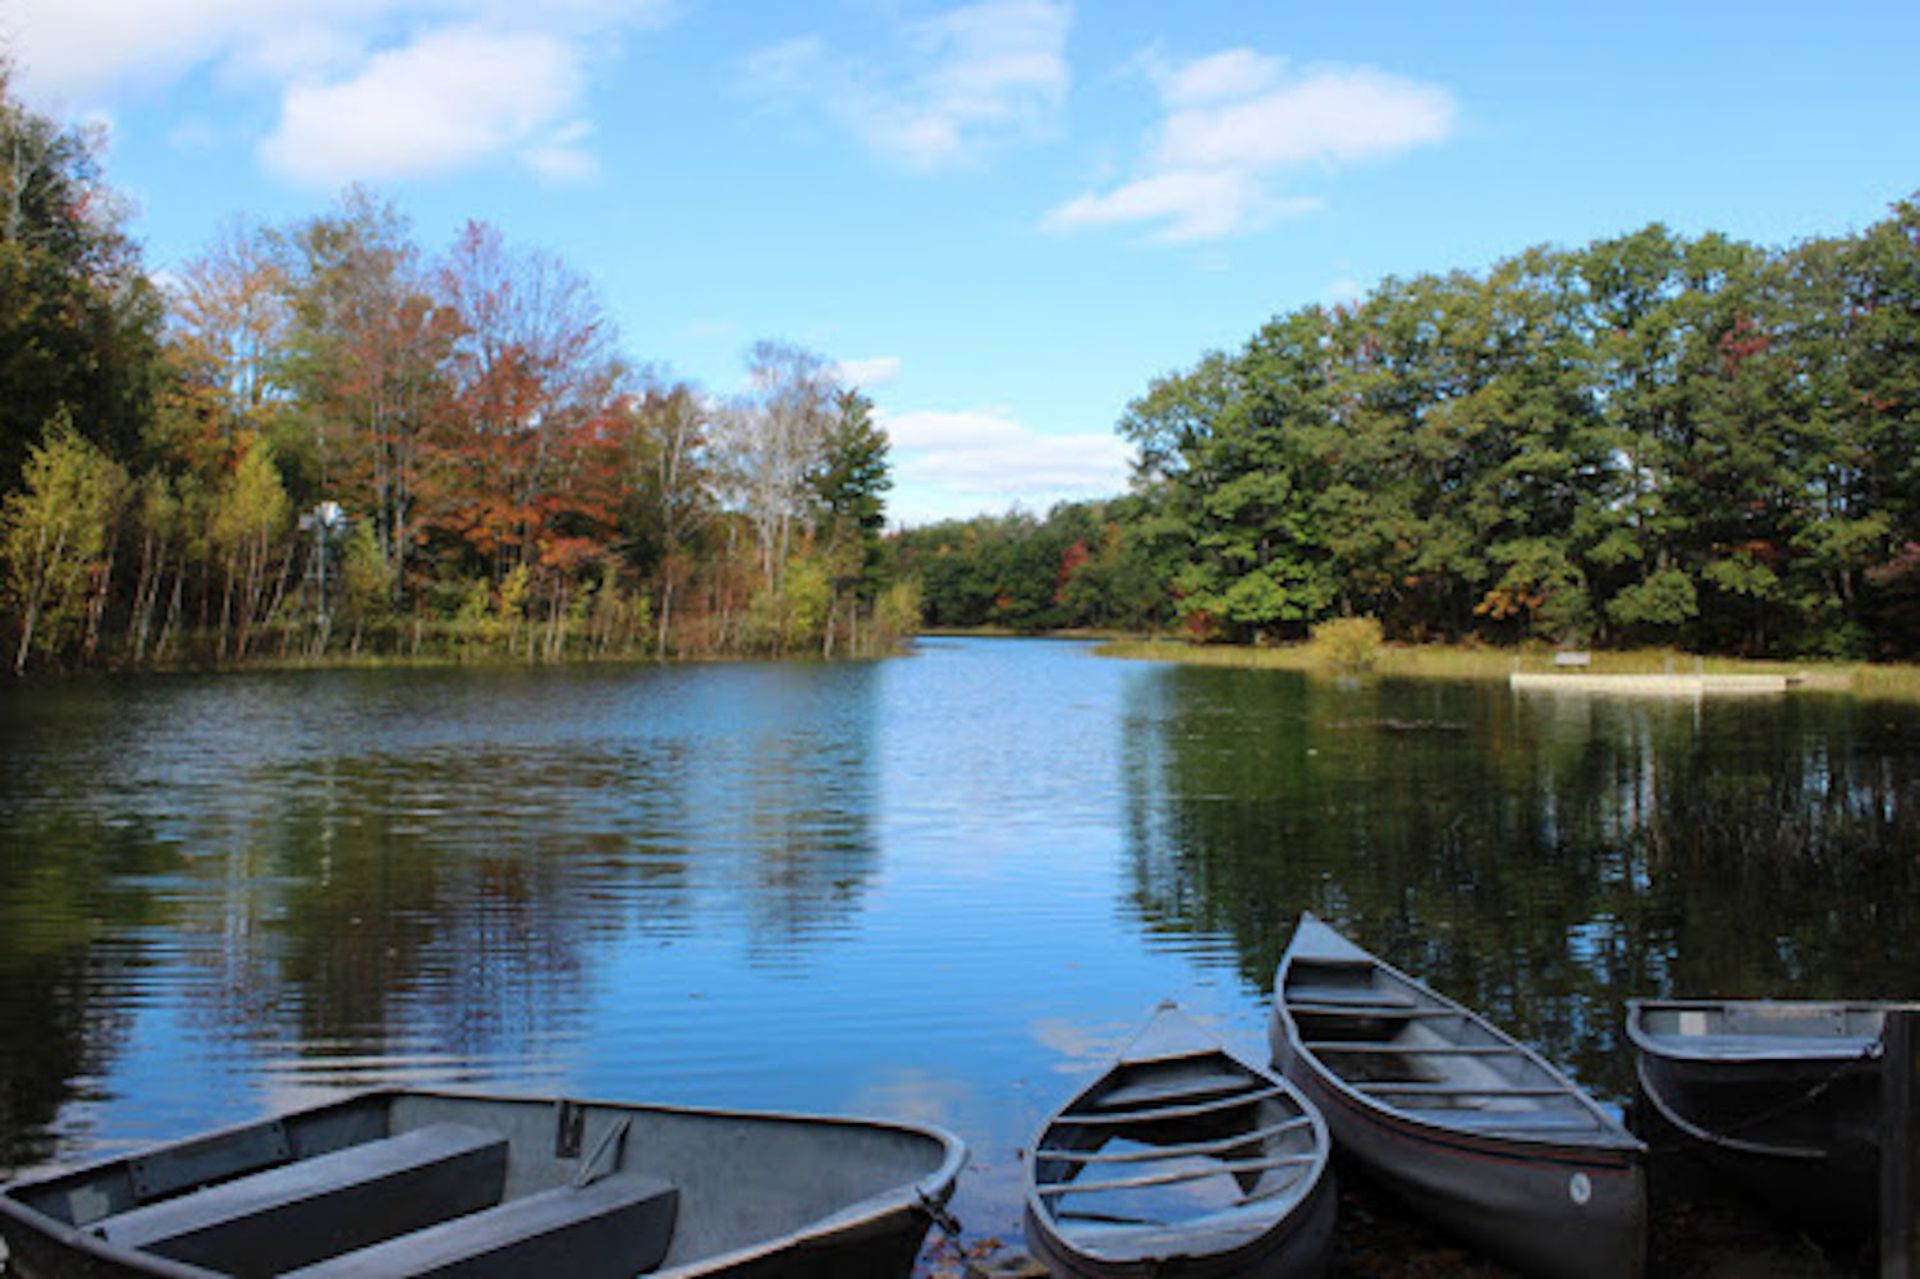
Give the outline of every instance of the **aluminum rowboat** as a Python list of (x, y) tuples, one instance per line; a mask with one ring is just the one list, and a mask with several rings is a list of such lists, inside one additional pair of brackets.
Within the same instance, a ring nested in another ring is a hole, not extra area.
[(1879, 1206), (1882, 1028), (1888, 1009), (1913, 1005), (1834, 1001), (1720, 1000), (1634, 1000), (1628, 1006), (1628, 1032), (1636, 1048), (1640, 1088), (1652, 1112), (1687, 1139), (1692, 1150), (1776, 1208), (1836, 1236), (1864, 1235), (1875, 1230)]
[(958, 1139), (933, 1127), (847, 1119), (403, 1091), (371, 1093), (0, 1188), (0, 1228), (19, 1279), (213, 1279), (275, 1275), (301, 1279), (381, 1279), (434, 1275), (471, 1279), (545, 1273), (580, 1279), (631, 1279), (632, 1275), (899, 1279), (909, 1274), (929, 1222), (942, 1213), (966, 1155)]

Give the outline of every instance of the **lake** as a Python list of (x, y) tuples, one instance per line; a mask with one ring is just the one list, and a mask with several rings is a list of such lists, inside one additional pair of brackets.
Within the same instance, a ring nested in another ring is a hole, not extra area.
[(961, 1133), (974, 1153), (955, 1206), (972, 1235), (1018, 1235), (1020, 1147), (1043, 1116), (1093, 1074), (1163, 996), (1173, 996), (1259, 1060), (1272, 970), (1303, 907), (1496, 1019), (1616, 1101), (1631, 1088), (1621, 1002), (1638, 994), (1920, 997), (1920, 708), (1819, 694), (1697, 702), (1518, 696), (1500, 684), (1337, 680), (1104, 660), (1080, 643), (928, 638), (911, 657), (867, 663), (400, 670), (88, 678), (12, 686), (0, 702), (0, 1174), (105, 1153), (378, 1084), (445, 1084), (742, 1107), (854, 1112), (937, 1121)]

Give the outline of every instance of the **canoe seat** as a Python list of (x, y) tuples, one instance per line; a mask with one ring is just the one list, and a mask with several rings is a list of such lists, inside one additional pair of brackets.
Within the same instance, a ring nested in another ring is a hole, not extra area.
[(678, 1189), (658, 1178), (624, 1173), (607, 1176), (585, 1187), (563, 1186), (520, 1198), (294, 1271), (283, 1279), (454, 1279), (504, 1279), (525, 1275), (565, 1276), (569, 1279), (630, 1279), (661, 1264), (671, 1242), (678, 1208)]
[(1367, 986), (1339, 985), (1289, 985), (1284, 994), (1289, 1004), (1316, 1005), (1334, 1005), (1347, 1008), (1409, 1009), (1416, 1006), (1416, 1001), (1404, 993)]
[(1603, 1126), (1596, 1117), (1584, 1111), (1561, 1108), (1517, 1109), (1486, 1109), (1403, 1107), (1409, 1114), (1450, 1127), (1505, 1133), (1568, 1132), (1598, 1131)]
[(109, 1241), (237, 1276), (271, 1275), (497, 1204), (504, 1188), (509, 1143), (498, 1133), (458, 1123), (441, 1123), (303, 1159), (103, 1218), (88, 1228)]
[(1156, 1105), (1218, 1097), (1224, 1094), (1255, 1091), (1260, 1085), (1249, 1075), (1217, 1073), (1209, 1075), (1192, 1075), (1168, 1078), (1146, 1078), (1123, 1083), (1101, 1093), (1096, 1101), (1101, 1109), (1118, 1109), (1145, 1104)]

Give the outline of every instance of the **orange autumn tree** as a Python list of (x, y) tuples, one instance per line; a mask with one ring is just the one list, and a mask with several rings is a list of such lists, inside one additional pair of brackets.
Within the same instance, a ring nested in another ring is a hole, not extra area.
[(497, 229), (470, 221), (437, 271), (436, 292), (453, 325), (445, 422), (437, 434), (431, 521), (445, 542), (462, 547), (475, 568), (496, 585), (517, 571), (546, 611), (551, 634), (588, 567), (606, 559), (614, 539), (619, 507), (618, 474), (628, 416), (618, 411), (622, 371), (613, 353), (613, 328), (589, 282), (551, 254), (506, 245)]

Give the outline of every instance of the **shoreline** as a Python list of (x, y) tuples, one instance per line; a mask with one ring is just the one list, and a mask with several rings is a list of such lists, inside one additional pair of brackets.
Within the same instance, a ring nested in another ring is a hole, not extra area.
[(1269, 647), (1195, 645), (1179, 640), (1109, 640), (1095, 650), (1101, 657), (1236, 669), (1288, 671), (1321, 678), (1397, 678), (1503, 682), (1511, 685), (1565, 681), (1568, 691), (1583, 683), (1592, 691), (1621, 676), (1679, 689), (1683, 681), (1732, 688), (1756, 680), (1772, 689), (1848, 694), (1865, 699), (1920, 701), (1920, 665), (1821, 661), (1791, 662), (1691, 655), (1668, 650), (1596, 650), (1578, 674), (1556, 669), (1553, 649), (1498, 650), (1444, 645), (1382, 645), (1365, 671), (1340, 670), (1309, 642)]

